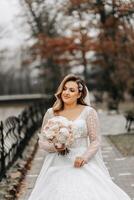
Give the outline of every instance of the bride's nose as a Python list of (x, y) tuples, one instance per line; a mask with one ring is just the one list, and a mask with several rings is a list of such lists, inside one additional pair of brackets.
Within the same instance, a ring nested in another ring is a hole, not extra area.
[(66, 89), (65, 92), (65, 94), (69, 94), (70, 93), (69, 89)]

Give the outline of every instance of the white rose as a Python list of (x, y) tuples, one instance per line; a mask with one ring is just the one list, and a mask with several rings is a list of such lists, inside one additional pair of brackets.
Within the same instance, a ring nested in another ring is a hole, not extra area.
[(51, 127), (50, 128), (51, 131), (58, 131), (59, 129), (59, 128), (58, 124), (56, 124)]
[(58, 140), (60, 143), (65, 144), (66, 140), (66, 137), (62, 135), (59, 135)]
[(47, 130), (45, 134), (48, 139), (52, 139), (54, 135), (54, 132), (49, 130), (48, 131)]
[(61, 135), (62, 133), (62, 135), (67, 137), (69, 134), (69, 132), (67, 128), (61, 128), (59, 132)]

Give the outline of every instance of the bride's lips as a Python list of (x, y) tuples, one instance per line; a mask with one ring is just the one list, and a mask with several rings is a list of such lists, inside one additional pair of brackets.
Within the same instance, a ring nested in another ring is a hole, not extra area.
[(65, 97), (65, 96), (62, 98), (69, 99), (71, 97)]

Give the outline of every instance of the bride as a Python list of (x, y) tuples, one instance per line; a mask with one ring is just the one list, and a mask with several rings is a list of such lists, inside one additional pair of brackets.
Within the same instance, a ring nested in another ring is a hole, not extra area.
[(45, 160), (32, 192), (28, 200), (130, 200), (130, 197), (118, 186), (113, 182), (107, 169), (104, 163), (101, 152), (101, 139), (98, 116), (96, 110), (90, 106), (89, 93), (84, 81), (82, 81), (80, 77), (70, 74), (64, 78), (59, 86), (56, 95), (56, 100), (53, 107), (49, 108), (45, 114), (42, 125), (41, 132), (41, 136), (43, 128), (48, 120), (56, 116), (61, 116), (74, 124), (76, 128), (75, 133), (75, 139), (72, 145), (71, 145), (69, 153), (63, 156), (63, 155), (57, 153), (62, 152), (65, 148), (63, 144), (60, 148), (52, 143), (48, 142), (48, 140), (44, 140), (40, 136), (39, 143), (40, 147), (46, 151), (46, 155)]

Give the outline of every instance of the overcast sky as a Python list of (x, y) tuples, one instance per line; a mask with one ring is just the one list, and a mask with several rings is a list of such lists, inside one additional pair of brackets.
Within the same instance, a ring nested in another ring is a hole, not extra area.
[[(20, 13), (23, 13), (19, 4), (19, 0), (0, 0), (0, 37), (2, 34), (2, 39), (0, 39), (0, 48), (7, 47), (7, 46), (12, 48), (14, 46), (20, 46), (20, 44), (23, 44), (28, 35), (24, 27), (21, 23), (22, 21), (21, 16), (20, 18), (18, 17)], [(49, 4), (53, 4), (55, 0), (47, 0), (44, 2), (48, 2)], [(59, 0), (58, 3), (59, 3), (64, 0)], [(2, 29), (2, 33), (1, 31)], [(4, 36), (4, 40), (3, 38)]]
[(1, 0), (0, 3), (0, 24), (2, 24), (6, 23), (6, 24), (12, 21), (12, 20), (15, 15), (17, 10), (16, 8), (17, 4), (16, 5), (16, 0), (8, 1), (10, 0)]
[[(0, 27), (2, 27), (0, 31), (0, 33), (2, 29), (2, 34), (1, 32), (2, 37), (1, 44), (1, 48), (9, 46), (10, 47), (16, 46), (20, 46), (20, 44), (24, 42), (25, 34), (25, 32), (21, 32), (23, 31), (19, 29), (19, 21), (17, 17), (19, 13), (20, 13), (21, 9), (19, 5), (18, 0), (0, 0)], [(4, 36), (4, 40), (3, 38)], [(17, 18), (17, 21), (16, 19)]]

